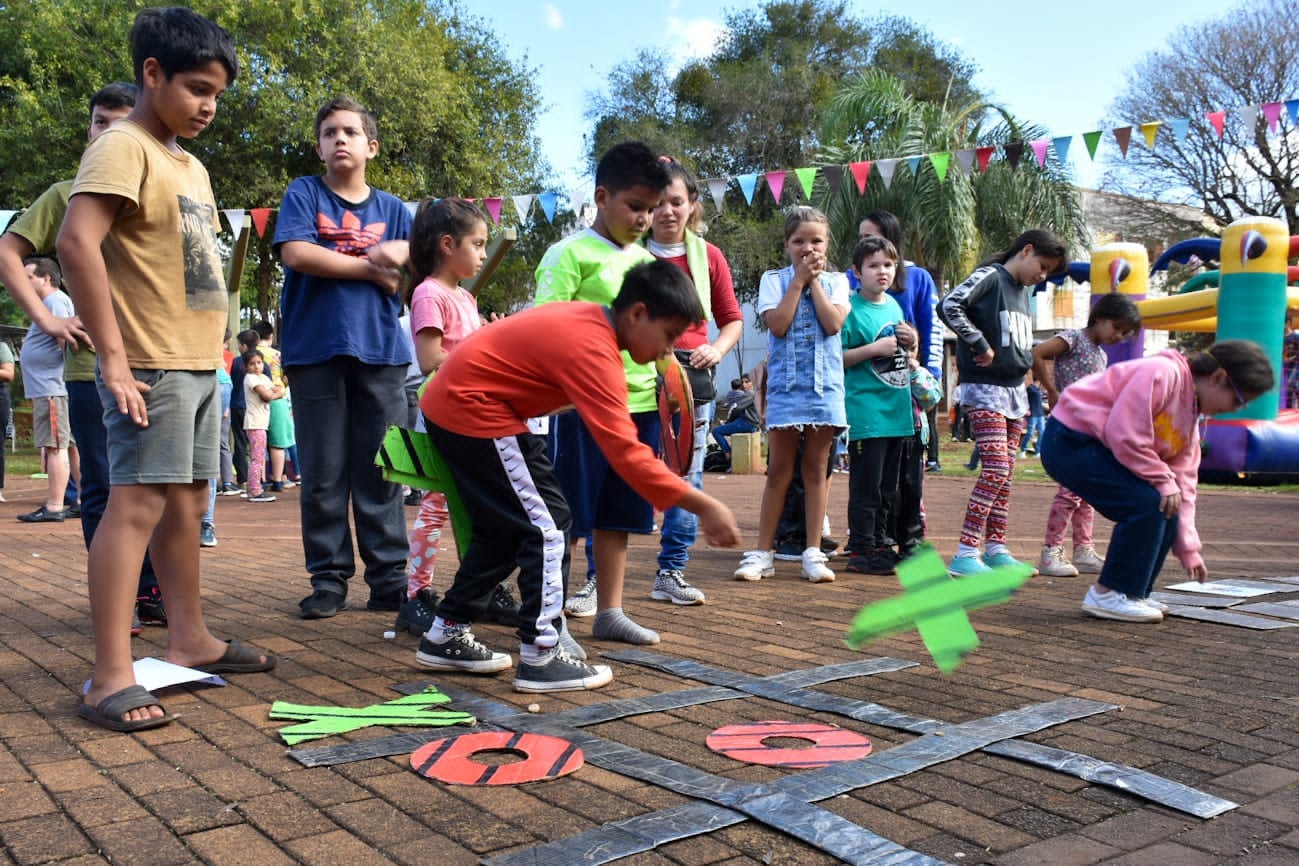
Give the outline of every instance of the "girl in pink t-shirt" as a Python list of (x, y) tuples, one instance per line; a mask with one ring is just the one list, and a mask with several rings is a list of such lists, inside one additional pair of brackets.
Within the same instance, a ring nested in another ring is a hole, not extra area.
[[(410, 324), (418, 365), (426, 376), (438, 369), (452, 349), (482, 325), (475, 296), (457, 284), (477, 274), (486, 258), (487, 224), (481, 212), (471, 203), (462, 199), (423, 200), (416, 213), (410, 237), (411, 289), (406, 300), (410, 308)], [(421, 635), (432, 625), (438, 597), (431, 587), (441, 532), (449, 517), (444, 493), (430, 491), (424, 495), (411, 532), (407, 566), (408, 600), (398, 613), (396, 628)]]

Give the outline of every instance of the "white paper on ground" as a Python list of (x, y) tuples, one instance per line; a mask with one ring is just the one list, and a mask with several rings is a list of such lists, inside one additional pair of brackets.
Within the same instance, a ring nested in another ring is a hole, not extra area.
[[(148, 657), (135, 660), (133, 667), (136, 682), (150, 692), (177, 685), (189, 683), (200, 683), (223, 686), (228, 684), (221, 676), (173, 664), (157, 658)], [(83, 694), (88, 692), (90, 680), (87, 680), (82, 689)]]

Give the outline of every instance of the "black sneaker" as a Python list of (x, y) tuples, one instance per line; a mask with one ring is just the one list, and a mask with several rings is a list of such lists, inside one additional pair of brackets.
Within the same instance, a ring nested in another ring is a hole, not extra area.
[(896, 569), (895, 553), (882, 549), (870, 551), (864, 554), (856, 554), (850, 555), (846, 568), (850, 571), (863, 574), (876, 575), (892, 575)]
[(34, 511), (27, 513), (18, 515), (17, 519), (22, 522), (31, 523), (56, 522), (63, 522), (65, 518), (65, 510), (53, 511), (49, 510), (44, 504)]
[(520, 604), (514, 597), (507, 583), (502, 583), (494, 587), (484, 615), (484, 620), (512, 627), (517, 627), (521, 624), (519, 616)]
[(418, 507), (422, 504), (423, 491), (413, 489), (404, 497), (404, 502), (405, 506)]
[(516, 691), (536, 693), (593, 689), (608, 684), (612, 679), (612, 671), (608, 665), (591, 665), (576, 659), (561, 649), (556, 651), (548, 661), (539, 665), (532, 665), (521, 661), (513, 684)]
[(140, 623), (150, 625), (167, 626), (167, 615), (160, 591), (155, 587), (150, 593), (137, 597), (135, 612), (136, 617)]
[(301, 618), (306, 619), (318, 619), (332, 617), (346, 608), (346, 599), (343, 594), (335, 591), (323, 589), (316, 589), (310, 596), (300, 601), (299, 605)]
[(422, 635), (429, 629), (435, 617), (439, 596), (431, 587), (424, 587), (417, 592), (416, 596), (405, 601), (398, 611), (394, 627), (397, 632), (408, 631), (413, 634)]
[(81, 506), (80, 502), (77, 502), (65, 505), (64, 512), (66, 518), (73, 519), (79, 519), (81, 516)]
[(932, 473), (939, 473), (942, 471), (942, 467), (940, 463), (936, 461), (928, 461), (925, 466), (925, 471)]
[(399, 611), (407, 599), (405, 583), (400, 588), (387, 592), (372, 592), (366, 606), (367, 610), (374, 611)]
[(839, 542), (828, 536), (822, 536), (820, 542), (820, 550), (828, 557), (832, 557), (839, 547)]
[(801, 542), (788, 541), (778, 544), (775, 550), (774, 558), (783, 561), (801, 561), (804, 547)]
[(495, 652), (478, 641), (467, 627), (461, 627), (450, 634), (443, 643), (435, 643), (426, 637), (422, 638), (416, 656), (417, 663), (424, 667), (439, 670), (464, 671), (475, 673), (495, 673), (510, 667), (513, 662), (508, 654)]

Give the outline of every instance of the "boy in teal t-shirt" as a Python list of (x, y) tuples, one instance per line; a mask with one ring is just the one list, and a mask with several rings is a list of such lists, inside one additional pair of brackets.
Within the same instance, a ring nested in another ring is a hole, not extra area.
[(854, 251), (853, 266), (861, 286), (850, 300), (850, 311), (841, 330), (845, 371), (845, 397), (850, 453), (848, 524), (848, 570), (870, 574), (891, 574), (898, 559), (889, 530), (889, 512), (896, 504), (899, 487), (899, 470), (903, 443), (914, 435), (908, 353), (916, 344), (915, 330), (906, 324), (901, 308), (887, 292), (896, 274), (898, 255), (890, 241), (876, 236), (863, 239)]
[[(613, 471), (576, 412), (566, 412), (553, 418), (551, 436), (556, 472), (572, 513), (572, 539), (582, 539), (592, 534), (596, 576), (568, 600), (566, 611), (571, 616), (594, 616), (593, 637), (644, 645), (659, 643), (658, 634), (635, 623), (621, 610), (629, 532), (653, 532), (654, 509)], [(624, 274), (636, 264), (654, 257), (636, 242), (647, 230), (669, 180), (667, 169), (650, 148), (640, 142), (623, 142), (608, 150), (597, 165), (595, 199), (597, 214), (592, 227), (550, 247), (536, 271), (537, 304), (558, 301), (587, 301), (609, 306), (620, 289)], [(637, 364), (626, 351), (622, 352), (628, 387), (628, 405), (642, 441), (658, 451), (660, 430), (653, 364)]]

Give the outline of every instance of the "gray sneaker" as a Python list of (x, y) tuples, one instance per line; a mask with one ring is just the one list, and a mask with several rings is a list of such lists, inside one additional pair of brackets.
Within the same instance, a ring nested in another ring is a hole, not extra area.
[(422, 637), (416, 656), (417, 663), (424, 667), (440, 670), (465, 671), (475, 673), (495, 673), (510, 667), (513, 662), (508, 654), (496, 652), (477, 641), (468, 627), (461, 627), (448, 633), (443, 642), (435, 642), (426, 637)]
[(652, 599), (660, 601), (669, 601), (677, 605), (695, 605), (704, 603), (705, 599), (704, 593), (687, 582), (682, 571), (675, 569), (659, 569), (656, 575), (651, 595)]
[(612, 681), (612, 669), (606, 665), (590, 665), (571, 656), (562, 650), (557, 650), (546, 663), (536, 665), (520, 662), (514, 682), (515, 691), (536, 693), (595, 689)]
[(587, 578), (583, 586), (565, 602), (565, 612), (570, 616), (581, 618), (594, 616), (597, 610), (597, 579), (593, 576)]

